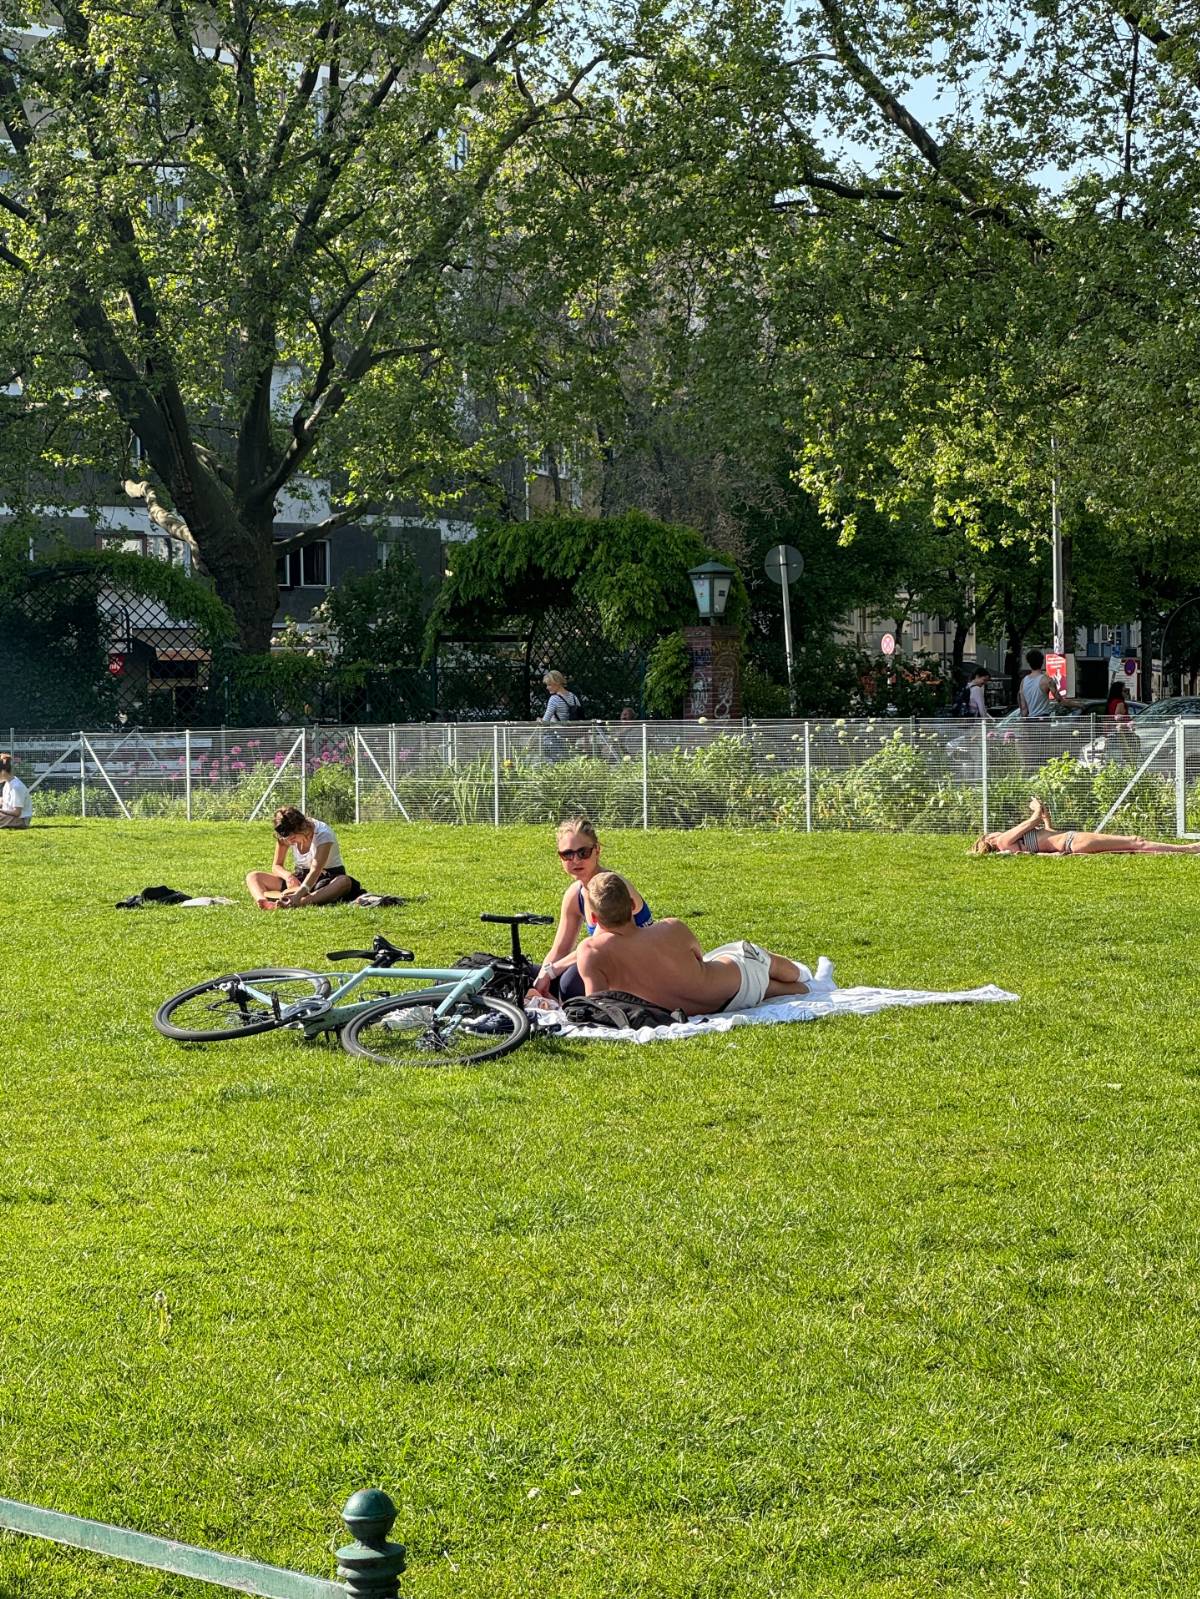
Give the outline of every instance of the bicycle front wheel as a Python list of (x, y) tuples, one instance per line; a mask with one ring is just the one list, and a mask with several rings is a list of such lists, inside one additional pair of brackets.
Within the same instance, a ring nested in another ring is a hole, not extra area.
[(215, 978), (174, 995), (160, 1006), (154, 1018), (155, 1027), (166, 1037), (187, 1042), (205, 1042), (226, 1040), (261, 1034), (278, 1026), (275, 1001), (281, 1010), (302, 1001), (326, 999), (331, 991), (329, 979), (304, 969), (258, 969)]
[(419, 993), (408, 993), (360, 1012), (341, 1031), (342, 1044), (349, 1052), (387, 1065), (420, 1067), (465, 1066), (504, 1055), (521, 1044), (529, 1034), (530, 1024), (522, 1008), (502, 999), (480, 995), (463, 997), (442, 1015), (437, 1015), (437, 1001)]

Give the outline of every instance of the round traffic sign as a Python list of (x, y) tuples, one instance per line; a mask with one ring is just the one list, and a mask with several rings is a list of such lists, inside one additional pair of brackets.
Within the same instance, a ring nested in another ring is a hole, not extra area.
[(896, 641), (893, 633), (885, 633), (882, 637), (880, 647), (882, 653), (886, 656), (890, 656), (895, 653), (896, 645)]
[(768, 577), (779, 585), (786, 581), (789, 585), (800, 577), (804, 568), (804, 561), (800, 552), (793, 545), (781, 544), (769, 550), (765, 560), (765, 570)]

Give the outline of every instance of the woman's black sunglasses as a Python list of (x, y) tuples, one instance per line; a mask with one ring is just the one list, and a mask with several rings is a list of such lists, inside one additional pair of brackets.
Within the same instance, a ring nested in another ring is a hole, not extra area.
[(592, 845), (587, 847), (559, 849), (558, 853), (561, 860), (566, 861), (575, 859), (584, 860), (590, 857), (596, 846)]

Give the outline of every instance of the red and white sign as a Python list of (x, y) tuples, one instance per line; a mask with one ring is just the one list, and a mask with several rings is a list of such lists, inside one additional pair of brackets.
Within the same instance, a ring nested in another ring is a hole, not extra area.
[(1128, 658), (1124, 660), (1123, 669), (1126, 676), (1131, 677), (1136, 675), (1138, 668), (1138, 663), (1136, 658)]
[(894, 635), (890, 633), (886, 633), (882, 636), (880, 648), (883, 654), (889, 657), (894, 654), (896, 647), (896, 641)]
[(1065, 654), (1050, 652), (1046, 654), (1044, 670), (1055, 684), (1061, 694), (1067, 694), (1067, 662)]
[(110, 652), (108, 659), (108, 674), (115, 677), (124, 675), (126, 666), (126, 657), (124, 653)]

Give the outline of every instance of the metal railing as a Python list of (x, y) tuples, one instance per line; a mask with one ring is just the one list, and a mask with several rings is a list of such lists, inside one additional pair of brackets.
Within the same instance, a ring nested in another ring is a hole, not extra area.
[(362, 1490), (351, 1496), (341, 1514), (354, 1542), (336, 1550), (338, 1581), (315, 1577), (132, 1530), (0, 1498), (0, 1530), (80, 1549), (128, 1563), (199, 1580), (225, 1589), (277, 1599), (398, 1599), (400, 1574), (405, 1570), (405, 1548), (388, 1540), (397, 1512), (390, 1498), (380, 1490)]
[(455, 823), (552, 823), (577, 811), (610, 828), (754, 827), (799, 830), (976, 833), (1016, 821), (1035, 791), (1047, 801), (1059, 826), (1081, 828), (1109, 827), (1118, 815), (1123, 829), (1157, 837), (1200, 830), (1200, 722), (1063, 718), (1034, 723), (830, 719), (768, 722), (585, 722), (570, 724), (444, 723), (361, 726), (10, 734), (18, 771), (33, 792), (35, 814), (257, 821), (285, 802), (330, 822), (390, 819)]

